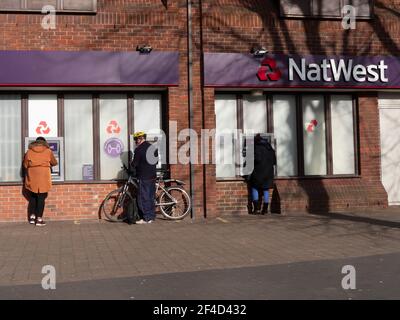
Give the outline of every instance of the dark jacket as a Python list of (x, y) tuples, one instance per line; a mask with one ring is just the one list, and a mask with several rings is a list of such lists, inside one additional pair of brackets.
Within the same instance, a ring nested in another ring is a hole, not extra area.
[[(137, 147), (134, 152), (134, 157), (132, 163), (132, 165), (136, 173), (136, 177), (139, 179), (144, 180), (156, 179), (156, 166), (157, 162), (153, 163), (149, 163), (149, 160), (152, 161), (151, 157), (152, 158), (158, 158), (158, 149), (151, 150), (155, 147), (153, 146), (149, 142), (145, 141)], [(149, 159), (147, 159), (146, 155), (150, 147), (153, 148), (149, 150)]]
[(57, 161), (54, 156), (47, 143), (43, 141), (36, 141), (29, 144), (29, 149), (26, 153), (24, 157), (23, 165), (26, 170), (25, 183), (25, 188), (35, 193), (47, 193), (51, 188), (52, 184), (50, 167), (57, 165)]
[(274, 169), (274, 165), (276, 165), (276, 157), (275, 152), (269, 142), (264, 139), (259, 140), (261, 141), (255, 143), (254, 150), (254, 169), (250, 177), (250, 182), (251, 186), (257, 188), (262, 189), (273, 188)]

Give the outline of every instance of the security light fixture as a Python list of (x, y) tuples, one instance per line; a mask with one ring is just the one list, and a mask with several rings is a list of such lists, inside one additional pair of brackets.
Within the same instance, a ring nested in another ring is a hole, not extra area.
[(268, 50), (263, 47), (253, 47), (250, 52), (252, 52), (250, 53), (254, 55), (252, 56), (258, 57), (262, 57), (269, 52), (268, 51)]
[(251, 96), (255, 97), (259, 97), (264, 95), (264, 91), (260, 89), (254, 89), (250, 91)]
[(151, 46), (150, 45), (146, 45), (140, 46), (138, 45), (136, 49), (136, 51), (138, 51), (143, 54), (148, 54), (153, 50)]

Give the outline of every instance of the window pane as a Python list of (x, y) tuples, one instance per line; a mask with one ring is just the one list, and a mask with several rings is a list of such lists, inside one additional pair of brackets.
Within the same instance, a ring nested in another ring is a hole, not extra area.
[(277, 176), (294, 176), (298, 174), (297, 141), (296, 110), (296, 100), (295, 96), (287, 95), (274, 95), (273, 100), (274, 135), (276, 142), (277, 166)]
[(313, 15), (320, 16), (325, 16), (340, 17), (341, 13), (340, 0), (322, 0), (318, 1), (313, 1)]
[(21, 179), (20, 172), (22, 163), (21, 142), (21, 99), (20, 95), (0, 95), (0, 125), (1, 129), (0, 142), (0, 182), (20, 181)]
[(353, 108), (352, 97), (343, 95), (333, 95), (331, 98), (331, 113), (332, 135), (333, 170), (333, 174), (354, 174), (355, 172), (354, 135)]
[(311, 15), (311, 11), (310, 4), (311, 6), (311, 1), (307, 0), (282, 0), (280, 1), (281, 11), (282, 15), (286, 15), (291, 16), (289, 15), (302, 16), (307, 16)]
[(64, 102), (64, 129), (65, 135), (64, 139), (65, 157), (65, 176), (66, 180), (91, 180), (86, 170), (93, 172), (93, 129), (92, 106), (92, 99), (91, 95), (65, 95)]
[(55, 8), (57, 8), (57, 0), (27, 0), (27, 9), (42, 10), (43, 7), (46, 6), (50, 5), (54, 7)]
[(21, 9), (21, 1), (19, 0), (0, 0), (0, 8), (3, 9)]
[(243, 125), (244, 133), (249, 133), (249, 131), (255, 133), (267, 133), (267, 119), (266, 98), (265, 96), (253, 97), (249, 95), (245, 95), (243, 98), (243, 113), (244, 121)]
[[(161, 112), (161, 94), (135, 94), (134, 99), (134, 132), (143, 131), (147, 133), (147, 140), (151, 143), (157, 142), (158, 153), (159, 155), (157, 167), (161, 169), (162, 164), (166, 164), (166, 148), (165, 141), (162, 141)], [(134, 150), (134, 144), (131, 149)]]
[(127, 125), (127, 96), (122, 94), (105, 94), (100, 96), (100, 153), (101, 179), (106, 180), (123, 177), (123, 172), (121, 168), (123, 161), (126, 164), (128, 154), (127, 139), (128, 134)]
[(89, 11), (94, 11), (95, 9), (95, 1), (91, 0), (63, 0), (63, 9), (66, 10), (70, 10)]
[(216, 174), (217, 178), (228, 177), (236, 177), (235, 166), (235, 129), (237, 128), (236, 99), (236, 95), (216, 95), (215, 100), (216, 126), (216, 145), (215, 149), (216, 155)]
[(312, 95), (302, 96), (303, 120), (304, 152), (304, 171), (305, 175), (327, 175), (326, 159), (325, 120), (324, 101), (324, 97), (321, 95), (310, 96)]
[(158, 94), (135, 94), (134, 99), (134, 132), (143, 131), (147, 133), (151, 133), (155, 134), (160, 133), (161, 127), (161, 96)]
[(28, 108), (29, 124), (29, 137), (36, 137), (40, 136), (47, 137), (58, 137), (58, 121), (57, 98), (57, 94), (40, 95), (42, 94), (34, 94), (29, 96)]
[(356, 9), (356, 15), (359, 17), (370, 17), (371, 15), (371, 1), (369, 0), (344, 0), (344, 5), (351, 5), (355, 7)]

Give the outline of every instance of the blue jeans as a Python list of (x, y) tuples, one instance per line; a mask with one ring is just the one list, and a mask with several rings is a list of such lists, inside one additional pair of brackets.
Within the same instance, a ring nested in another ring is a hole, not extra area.
[[(259, 194), (258, 189), (254, 188), (251, 188), (252, 198), (253, 201), (258, 201), (259, 199)], [(264, 203), (269, 203), (269, 190), (267, 189), (263, 191), (264, 195)]]
[(140, 217), (147, 221), (155, 219), (155, 179), (149, 180), (139, 180), (138, 197), (138, 205), (139, 213)]

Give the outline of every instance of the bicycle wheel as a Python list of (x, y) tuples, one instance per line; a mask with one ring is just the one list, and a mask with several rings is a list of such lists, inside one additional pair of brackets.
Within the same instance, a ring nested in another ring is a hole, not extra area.
[[(160, 202), (159, 204), (161, 213), (167, 218), (172, 220), (176, 220), (183, 219), (190, 212), (191, 206), (191, 201), (189, 196), (186, 191), (182, 188), (178, 187), (170, 187), (166, 188), (167, 192), (163, 192), (160, 196)], [(177, 203), (172, 203), (174, 198)]]
[(122, 222), (126, 220), (130, 209), (133, 215), (135, 221), (137, 219), (137, 211), (138, 213), (136, 201), (131, 195), (129, 191), (127, 191), (123, 204), (117, 206), (119, 197), (120, 199), (121, 193), (123, 188), (121, 187), (113, 191), (108, 194), (103, 202), (102, 206), (102, 210), (104, 214), (109, 221), (116, 222)]

